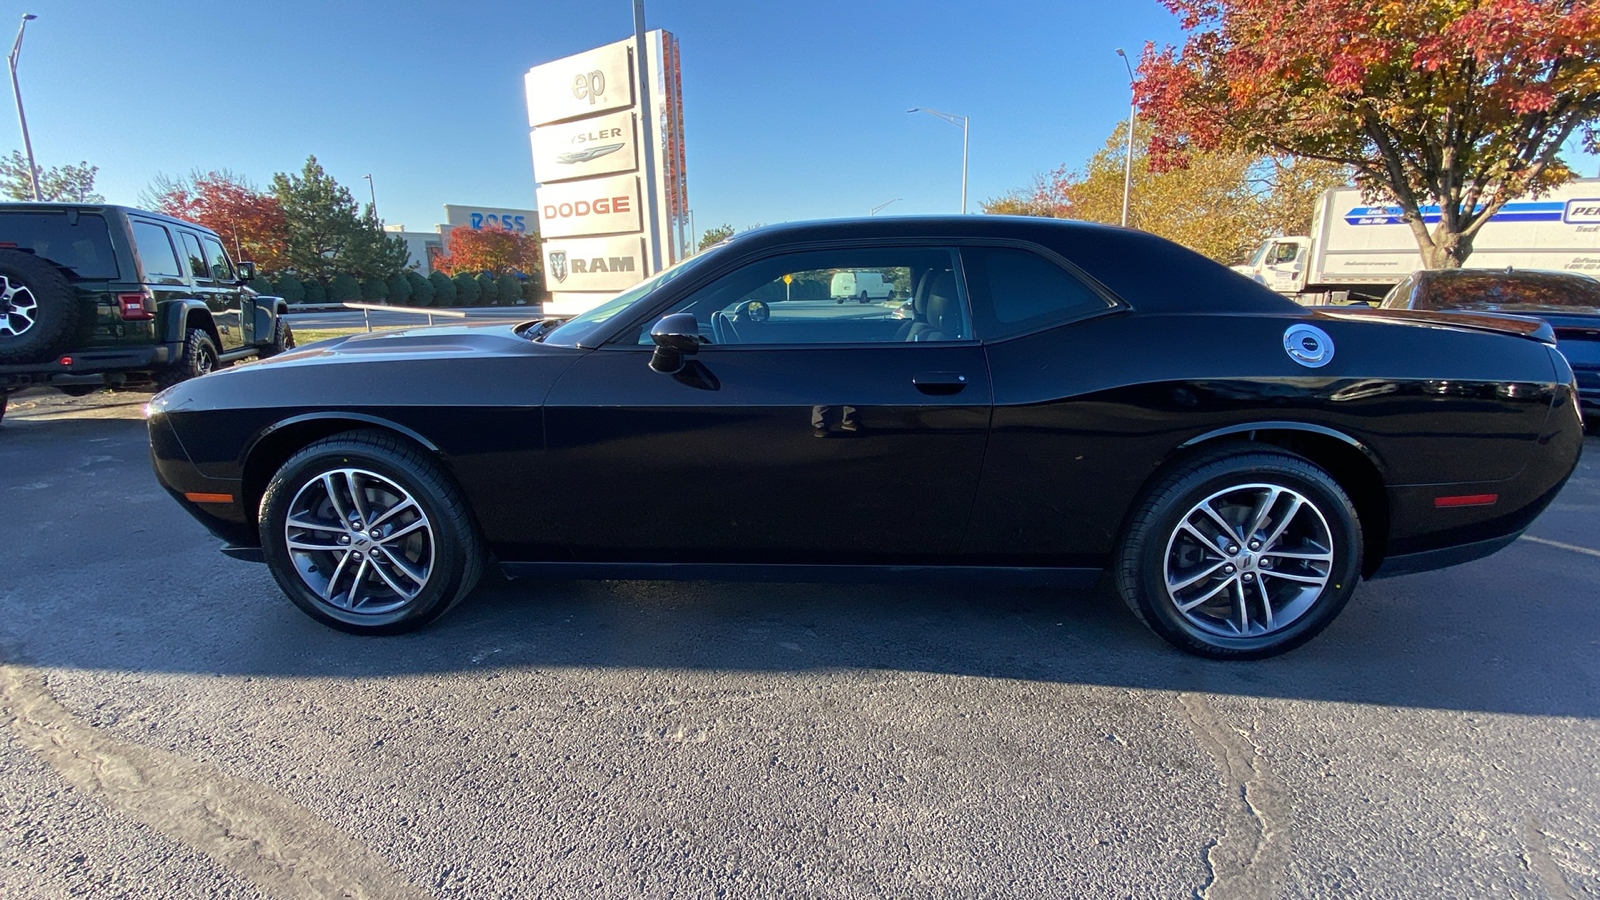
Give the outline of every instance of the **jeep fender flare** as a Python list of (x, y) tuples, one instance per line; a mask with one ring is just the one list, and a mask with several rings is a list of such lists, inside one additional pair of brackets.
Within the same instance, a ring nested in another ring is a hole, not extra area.
[(222, 348), (221, 338), (208, 306), (201, 300), (189, 298), (172, 301), (163, 338), (165, 343), (181, 347), (190, 328), (200, 328), (207, 332), (217, 348)]
[(253, 298), (255, 306), (253, 315), (255, 343), (259, 345), (272, 342), (276, 324), (287, 312), (287, 302), (280, 297), (259, 295)]

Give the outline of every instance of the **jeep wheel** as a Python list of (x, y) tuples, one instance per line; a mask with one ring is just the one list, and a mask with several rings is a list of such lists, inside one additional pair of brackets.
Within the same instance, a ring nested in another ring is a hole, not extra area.
[(0, 390), (0, 421), (4, 421), (3, 420), (8, 403), (9, 393)]
[(190, 328), (187, 332), (182, 355), (179, 361), (170, 366), (159, 375), (158, 384), (164, 388), (204, 375), (218, 368), (218, 352), (215, 344), (208, 333), (199, 328)]
[(273, 339), (267, 346), (262, 349), (259, 355), (263, 359), (272, 357), (292, 349), (296, 346), (295, 339), (291, 327), (281, 319), (276, 322)]
[(0, 253), (0, 363), (37, 363), (49, 360), (66, 348), (75, 335), (80, 316), (79, 302), (65, 276), (52, 264), (22, 251), (4, 248)]
[(458, 492), (431, 459), (390, 433), (360, 431), (337, 435), (312, 444), (290, 458), (272, 477), (261, 502), (260, 537), (265, 559), (280, 588), (304, 612), (326, 625), (355, 634), (393, 634), (413, 630), (437, 618), (471, 591), (481, 574), (484, 556), (470, 513)]

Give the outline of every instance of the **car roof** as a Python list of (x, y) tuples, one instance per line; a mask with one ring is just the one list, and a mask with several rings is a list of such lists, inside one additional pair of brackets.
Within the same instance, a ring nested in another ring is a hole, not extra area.
[(82, 212), (119, 213), (125, 215), (131, 214), (193, 229), (209, 234), (215, 235), (214, 231), (198, 223), (161, 213), (133, 207), (116, 204), (42, 201), (38, 202), (0, 202), (0, 212), (9, 211), (56, 211), (72, 209)]

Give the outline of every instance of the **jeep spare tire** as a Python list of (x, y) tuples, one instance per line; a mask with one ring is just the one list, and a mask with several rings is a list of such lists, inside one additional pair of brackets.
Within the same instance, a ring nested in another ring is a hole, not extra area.
[(19, 250), (0, 249), (0, 363), (38, 363), (50, 360), (67, 348), (75, 335), (81, 314), (74, 290), (64, 275), (51, 263)]

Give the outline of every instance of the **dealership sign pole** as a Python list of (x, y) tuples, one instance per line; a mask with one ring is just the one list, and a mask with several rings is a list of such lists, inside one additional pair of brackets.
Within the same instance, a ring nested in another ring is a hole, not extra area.
[[(652, 138), (654, 128), (652, 110), (643, 0), (633, 0), (635, 40), (635, 64), (636, 82), (639, 86), (639, 106), (644, 111), (641, 117), (641, 133), (644, 145), (651, 148), (656, 146)], [(656, 175), (653, 152), (645, 155), (643, 161), (646, 201), (645, 214), (648, 222), (651, 274), (660, 271), (662, 267), (662, 257), (660, 243), (659, 210), (657, 204)]]

